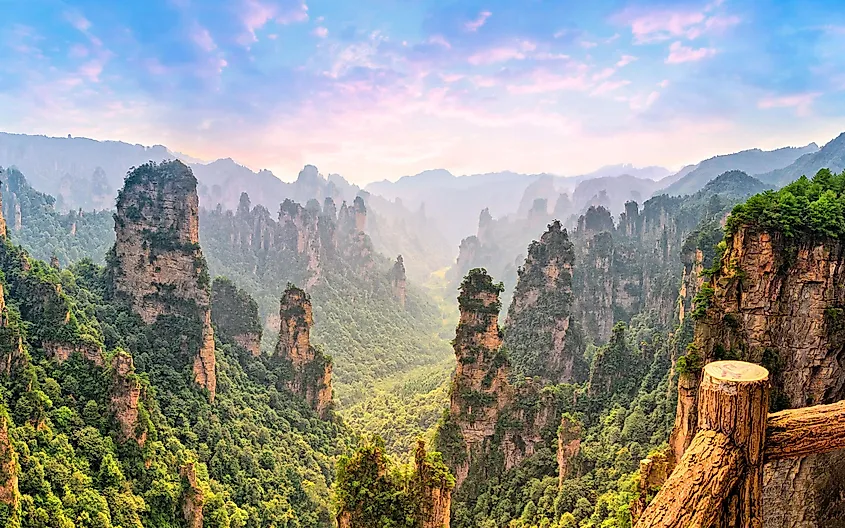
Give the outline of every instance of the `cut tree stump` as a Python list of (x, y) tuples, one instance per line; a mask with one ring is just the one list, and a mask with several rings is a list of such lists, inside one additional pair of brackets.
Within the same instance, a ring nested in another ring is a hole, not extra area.
[(636, 524), (637, 528), (704, 528), (712, 526), (754, 528), (762, 526), (762, 488), (763, 448), (766, 430), (769, 389), (768, 371), (759, 365), (737, 361), (718, 361), (707, 364), (703, 369), (698, 400), (698, 431), (672, 474)]

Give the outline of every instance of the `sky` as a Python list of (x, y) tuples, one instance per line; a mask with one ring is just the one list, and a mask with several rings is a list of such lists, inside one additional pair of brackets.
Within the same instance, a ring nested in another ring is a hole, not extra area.
[(845, 129), (845, 7), (840, 0), (711, 0), (707, 1), (523, 0), (241, 0), (219, 1), (181, 0), (0, 0), (0, 131), (115, 140), (164, 146), (207, 161), (228, 156), (255, 170), (266, 168), (288, 181), (307, 163), (360, 184), (441, 167), (460, 174), (510, 170), (526, 173), (581, 174), (609, 164), (661, 165), (674, 168), (719, 154), (757, 147), (766, 149), (826, 142)]

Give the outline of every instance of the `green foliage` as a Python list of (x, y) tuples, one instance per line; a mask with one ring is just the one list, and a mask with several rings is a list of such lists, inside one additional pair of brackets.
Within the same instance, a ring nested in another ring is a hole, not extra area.
[[(104, 256), (114, 241), (114, 221), (110, 211), (72, 211), (64, 214), (54, 210), (55, 201), (53, 197), (39, 192), (30, 186), (23, 175), (14, 168), (0, 169), (3, 193), (2, 213), (7, 223), (9, 232), (17, 242), (28, 249), (33, 257), (48, 262), (53, 255), (58, 259), (60, 265), (65, 266), (88, 257), (102, 264)], [(16, 223), (16, 210), (20, 211), (20, 225)]]
[(420, 526), (424, 513), (430, 505), (432, 489), (451, 489), (454, 485), (454, 479), (436, 452), (426, 453), (422, 440), (418, 445), (415, 455), (415, 463), (413, 467), (400, 466), (385, 454), (383, 439), (376, 436), (362, 442), (351, 456), (344, 456), (339, 459), (335, 498), (340, 517), (348, 517), (351, 526), (355, 528), (415, 528)]
[(715, 296), (715, 291), (713, 287), (708, 284), (703, 284), (693, 299), (694, 310), (691, 313), (692, 319), (699, 320), (706, 316), (707, 311), (711, 306), (713, 297)]
[(262, 327), (258, 312), (258, 305), (247, 292), (239, 288), (229, 279), (225, 277), (216, 277), (211, 287), (211, 317), (216, 330), (229, 337), (248, 334), (256, 335), (260, 342)]
[(829, 169), (821, 169), (811, 180), (804, 176), (777, 191), (767, 191), (753, 196), (744, 203), (736, 206), (731, 213), (726, 225), (726, 232), (730, 235), (735, 235), (741, 226), (745, 226), (779, 233), (788, 240), (804, 237), (812, 237), (840, 239), (845, 233), (845, 173), (833, 174)]

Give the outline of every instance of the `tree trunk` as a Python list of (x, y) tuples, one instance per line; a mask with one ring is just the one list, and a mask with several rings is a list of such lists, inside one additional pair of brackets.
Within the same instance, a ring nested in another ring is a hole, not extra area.
[(764, 456), (766, 462), (788, 458), (796, 458), (845, 448), (845, 400), (837, 403), (782, 411), (770, 414), (768, 418)]
[(768, 412), (769, 386), (768, 371), (759, 365), (737, 361), (715, 361), (704, 366), (699, 394), (699, 430), (710, 430), (720, 432), (731, 438), (743, 455), (745, 472), (726, 504), (723, 519), (724, 526), (740, 528), (762, 526), (763, 450)]
[(689, 528), (693, 527), (758, 528), (762, 525), (762, 498), (763, 450), (766, 428), (769, 390), (768, 371), (759, 365), (737, 361), (718, 361), (709, 363), (703, 368), (698, 396), (698, 431), (673, 472), (637, 524), (638, 528), (664, 527)]
[(709, 528), (717, 524), (721, 517), (724, 505), (744, 471), (741, 451), (735, 447), (730, 437), (715, 431), (703, 431), (696, 435), (684, 453), (678, 465), (636, 524), (636, 528)]

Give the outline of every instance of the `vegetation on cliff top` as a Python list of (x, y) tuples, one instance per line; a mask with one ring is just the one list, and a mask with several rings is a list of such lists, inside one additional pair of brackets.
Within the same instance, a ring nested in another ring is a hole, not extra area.
[(777, 191), (768, 191), (752, 196), (746, 202), (735, 206), (726, 224), (726, 234), (735, 235), (742, 226), (746, 226), (779, 232), (789, 240), (803, 236), (838, 238), (845, 237), (845, 172), (836, 175), (827, 169), (820, 169), (811, 180), (804, 176)]

